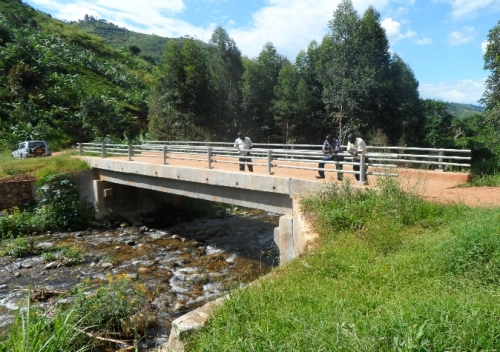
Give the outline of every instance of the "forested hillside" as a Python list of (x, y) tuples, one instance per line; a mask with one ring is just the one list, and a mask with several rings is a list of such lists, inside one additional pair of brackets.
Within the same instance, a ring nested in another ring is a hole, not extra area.
[(89, 35), (72, 26), (51, 18), (17, 0), (5, 0), (0, 3), (0, 71), (4, 73), (0, 77), (0, 140), (10, 146), (26, 139), (47, 139), (55, 149), (67, 147), (77, 142), (109, 138), (135, 138), (147, 121), (149, 87), (153, 80), (151, 64), (123, 49), (108, 47), (101, 38)]

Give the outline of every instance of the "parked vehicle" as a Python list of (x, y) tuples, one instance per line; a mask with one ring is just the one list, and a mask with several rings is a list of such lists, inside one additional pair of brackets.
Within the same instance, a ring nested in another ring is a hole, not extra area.
[(51, 156), (52, 154), (51, 150), (48, 144), (44, 141), (27, 141), (19, 143), (18, 148), (11, 153), (13, 158), (20, 159), (32, 157), (47, 156)]

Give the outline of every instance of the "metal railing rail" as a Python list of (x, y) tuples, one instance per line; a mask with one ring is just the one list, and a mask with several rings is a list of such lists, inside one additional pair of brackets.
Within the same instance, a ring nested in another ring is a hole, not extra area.
[[(273, 174), (272, 168), (282, 168), (344, 173), (349, 174), (358, 174), (360, 180), (365, 179), (365, 175), (372, 175), (394, 177), (399, 175), (388, 170), (396, 168), (398, 164), (436, 165), (440, 168), (451, 167), (470, 168), (470, 163), (463, 162), (471, 159), (469, 150), (406, 147), (376, 146), (368, 146), (370, 152), (365, 155), (361, 154), (361, 161), (354, 161), (352, 156), (347, 153), (339, 153), (339, 156), (343, 156), (344, 161), (335, 161), (321, 160), (324, 156), (321, 151), (321, 145), (311, 145), (301, 144), (295, 145), (254, 143), (255, 148), (249, 150), (250, 156), (241, 155), (234, 147), (233, 143), (223, 142), (167, 141), (147, 141), (149, 142), (136, 145), (83, 143), (79, 144), (79, 155), (89, 154), (94, 155), (99, 155), (104, 158), (108, 156), (128, 156), (129, 162), (134, 157), (150, 157), (163, 159), (163, 164), (167, 164), (167, 159), (189, 160), (209, 163), (207, 168), (213, 168), (213, 164), (245, 164), (239, 159), (252, 159), (252, 165), (267, 167), (268, 174)], [(339, 165), (364, 165), (357, 171), (330, 169), (325, 167), (332, 164)], [(444, 153), (469, 154), (468, 156), (446, 155)], [(326, 165), (320, 169), (317, 164), (321, 162)], [(370, 167), (370, 171), (366, 172), (366, 167)]]

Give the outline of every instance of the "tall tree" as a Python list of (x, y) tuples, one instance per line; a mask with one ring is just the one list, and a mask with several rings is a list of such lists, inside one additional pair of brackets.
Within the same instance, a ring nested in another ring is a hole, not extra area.
[(320, 78), (324, 88), (323, 93), (323, 99), (328, 113), (334, 124), (338, 124), (339, 137), (343, 127), (359, 129), (362, 119), (360, 94), (363, 90), (359, 68), (359, 59), (361, 46), (360, 39), (360, 19), (350, 0), (342, 0), (335, 11), (332, 19), (328, 24), (330, 31), (329, 35), (325, 36), (321, 45), (321, 52), (322, 66)]
[(321, 100), (322, 87), (316, 78), (314, 66), (315, 50), (317, 46), (314, 41), (309, 47), (308, 53), (301, 51), (296, 58), (295, 65), (285, 64), (280, 71), (277, 85), (275, 87), (274, 91), (276, 98), (273, 102), (273, 109), (276, 121), (280, 130), (286, 132), (282, 139), (288, 143), (292, 142), (299, 143), (318, 143), (330, 130), (325, 122), (324, 106)]
[(277, 140), (282, 140), (283, 131), (279, 130), (274, 119), (274, 115), (272, 109), (272, 102), (275, 98), (274, 92), (274, 88), (278, 81), (279, 73), (282, 67), (287, 63), (287, 59), (278, 53), (272, 43), (267, 43), (257, 58), (253, 60), (248, 59), (244, 61), (245, 71), (243, 77), (243, 106), (246, 126), (241, 126), (251, 132), (253, 140), (263, 142), (269, 142)]
[(186, 40), (180, 45), (174, 41), (169, 41), (160, 66), (160, 75), (154, 88), (154, 92), (151, 96), (151, 117), (154, 122), (151, 128), (168, 127), (171, 131), (152, 131), (154, 135), (175, 138), (203, 138), (207, 127), (210, 123), (209, 116), (210, 89), (207, 58), (206, 52), (193, 40)]
[(393, 144), (397, 143), (401, 145), (416, 145), (422, 140), (424, 131), (422, 127), (425, 122), (423, 107), (418, 90), (419, 83), (416, 79), (412, 70), (397, 54), (393, 54), (390, 66), (389, 77), (390, 81), (388, 87), (388, 98), (386, 102), (386, 128), (383, 129), (388, 139), (389, 143)]
[[(484, 55), (484, 69), (491, 71), (490, 75), (486, 81), (485, 91), (480, 102), (486, 105), (486, 109), (485, 114), (491, 133), (489, 137), (491, 145), (500, 145), (500, 21), (495, 27), (491, 29), (488, 35), (487, 49)], [(500, 153), (500, 148), (497, 148), (497, 152)]]
[(391, 112), (387, 110), (389, 97), (388, 90), (391, 83), (389, 79), (389, 68), (390, 62), (389, 43), (385, 32), (380, 23), (380, 15), (371, 5), (362, 16), (360, 24), (360, 34), (359, 67), (362, 89), (360, 107), (363, 114), (361, 122), (360, 131), (367, 136), (377, 130), (382, 130), (387, 134), (386, 128), (392, 124), (392, 119)]
[(210, 48), (210, 54), (209, 59), (211, 79), (213, 90), (212, 109), (212, 120), (216, 139), (225, 139), (234, 135), (234, 130), (238, 128), (242, 122), (241, 107), (242, 100), (241, 87), (241, 82), (244, 70), (240, 51), (233, 40), (222, 27), (217, 27), (214, 32), (209, 42)]
[(453, 117), (447, 110), (446, 104), (441, 101), (427, 99), (423, 102), (425, 114), (425, 122), (423, 129), (425, 134), (424, 138), (424, 142), (428, 147), (439, 148), (448, 148), (453, 147), (453, 129), (452, 127)]

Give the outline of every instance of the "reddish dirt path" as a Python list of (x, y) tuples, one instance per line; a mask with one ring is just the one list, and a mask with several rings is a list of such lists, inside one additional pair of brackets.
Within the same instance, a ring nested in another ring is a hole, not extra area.
[[(468, 174), (437, 171), (425, 171), (411, 170), (398, 168), (390, 171), (398, 174), (402, 189), (415, 191), (427, 200), (447, 204), (463, 204), (475, 207), (483, 207), (500, 206), (500, 187), (457, 187), (467, 182)], [(327, 172), (325, 181), (314, 178), (318, 171), (273, 167), (273, 177), (290, 177), (320, 182), (336, 182), (336, 172)], [(190, 167), (196, 169), (207, 169), (207, 162), (204, 158), (199, 161), (193, 160), (174, 159), (169, 157), (166, 163), (170, 165)], [(163, 162), (162, 157), (145, 156), (134, 156), (132, 162), (159, 164)], [(238, 171), (238, 165), (229, 163), (213, 162), (211, 167), (216, 170)], [(254, 174), (267, 175), (266, 160), (254, 160)], [(360, 187), (373, 187), (376, 183), (376, 176), (369, 176), (370, 185)], [(354, 174), (345, 174), (344, 179), (349, 179), (355, 184)], [(349, 165), (345, 165), (344, 170), (353, 170)], [(110, 159), (124, 159), (121, 157), (113, 157)], [(280, 164), (284, 162), (274, 162)], [(312, 167), (310, 164), (305, 166)]]

